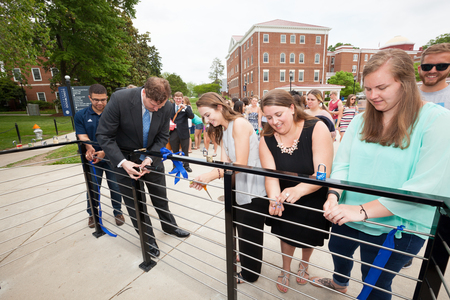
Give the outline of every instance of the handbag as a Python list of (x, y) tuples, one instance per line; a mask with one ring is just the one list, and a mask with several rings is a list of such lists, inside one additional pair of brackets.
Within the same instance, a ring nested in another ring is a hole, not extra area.
[[(171, 132), (172, 131), (176, 128), (176, 124), (171, 120), (173, 119), (170, 119), (170, 124), (169, 128)], [(175, 120), (178, 114), (181, 110), (182, 108), (180, 107), (174, 116), (173, 120)]]

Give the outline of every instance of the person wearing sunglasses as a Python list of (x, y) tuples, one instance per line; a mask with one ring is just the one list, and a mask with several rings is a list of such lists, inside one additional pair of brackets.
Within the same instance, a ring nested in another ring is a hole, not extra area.
[(423, 84), (419, 87), (424, 100), (438, 104), (450, 110), (450, 86), (446, 81), (450, 73), (450, 43), (443, 43), (441, 44), (436, 44), (429, 47), (422, 53), (420, 66), (418, 66), (418, 72)]

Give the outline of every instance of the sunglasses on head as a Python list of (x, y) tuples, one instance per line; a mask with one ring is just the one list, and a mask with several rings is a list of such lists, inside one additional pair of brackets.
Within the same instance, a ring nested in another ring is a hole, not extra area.
[(431, 71), (435, 66), (437, 71), (443, 71), (447, 69), (450, 64), (450, 63), (440, 63), (438, 64), (421, 64), (421, 69), (424, 71)]

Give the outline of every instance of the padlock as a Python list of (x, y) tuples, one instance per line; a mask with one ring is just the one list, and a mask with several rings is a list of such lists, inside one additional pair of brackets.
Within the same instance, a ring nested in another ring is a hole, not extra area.
[[(316, 176), (316, 179), (319, 180), (325, 181), (326, 177), (326, 166), (323, 164), (319, 164), (318, 169)], [(320, 167), (323, 166), (323, 172), (320, 171)]]

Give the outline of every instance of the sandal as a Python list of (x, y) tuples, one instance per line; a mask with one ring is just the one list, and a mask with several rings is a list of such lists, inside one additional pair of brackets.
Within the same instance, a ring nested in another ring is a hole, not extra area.
[(314, 286), (321, 288), (326, 287), (339, 292), (342, 293), (346, 293), (347, 291), (347, 286), (340, 286), (336, 284), (334, 284), (331, 278), (312, 277), (311, 280), (311, 284)]
[(245, 281), (242, 275), (240, 274), (242, 273), (237, 273), (237, 284), (241, 284), (246, 282)]
[(307, 272), (309, 265), (308, 265), (305, 267), (300, 261), (299, 266), (298, 272), (298, 276), (296, 279), (297, 284), (302, 285), (304, 285), (308, 283), (307, 279), (309, 279), (309, 273)]
[(236, 262), (240, 262), (240, 257), (238, 253), (236, 256)]
[(289, 281), (288, 272), (284, 271), (282, 271), (282, 275), (278, 276), (278, 279), (282, 278), (281, 283), (285, 286), (281, 286), (278, 282), (276, 285), (278, 290), (282, 293), (286, 293), (288, 291)]

